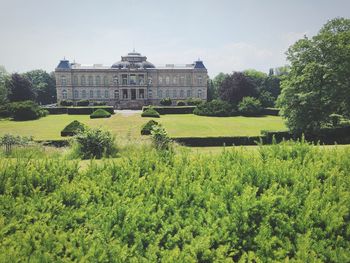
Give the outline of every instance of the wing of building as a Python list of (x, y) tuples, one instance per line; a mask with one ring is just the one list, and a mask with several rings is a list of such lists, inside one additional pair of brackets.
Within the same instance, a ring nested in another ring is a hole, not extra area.
[(140, 108), (145, 105), (159, 105), (161, 98), (171, 98), (174, 105), (178, 101), (193, 98), (207, 99), (207, 70), (202, 61), (198, 60), (191, 64), (181, 65), (167, 64), (161, 67), (156, 67), (151, 63), (147, 61), (147, 57), (135, 52), (131, 52), (126, 55), (121, 57), (121, 61), (115, 63), (111, 66), (104, 66), (100, 64), (88, 65), (84, 65), (76, 63), (71, 63), (67, 60), (61, 60), (55, 70), (57, 93), (58, 102), (65, 100), (70, 100), (75, 102), (81, 100), (88, 100), (92, 102), (105, 102), (110, 105), (120, 109), (125, 109)]

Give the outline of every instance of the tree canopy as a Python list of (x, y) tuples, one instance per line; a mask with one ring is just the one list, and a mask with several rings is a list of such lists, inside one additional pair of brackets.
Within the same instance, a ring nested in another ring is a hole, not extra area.
[(34, 70), (24, 73), (24, 77), (25, 75), (31, 82), (33, 86), (33, 89), (36, 95), (36, 101), (40, 104), (46, 104), (55, 103), (56, 101), (56, 92), (55, 79), (54, 74), (50, 74), (43, 70)]
[(36, 96), (33, 90), (32, 84), (30, 80), (28, 78), (17, 73), (15, 73), (10, 76), (12, 77), (8, 79), (6, 84), (9, 94), (8, 93), (8, 98), (11, 102), (18, 101), (34, 100)]
[(305, 36), (290, 47), (287, 52), (287, 57), (291, 64), (290, 70), (289, 74), (285, 77), (282, 83), (282, 92), (278, 103), (282, 110), (282, 114), (287, 120), (288, 127), (293, 131), (316, 131), (329, 123), (332, 114), (338, 114), (350, 117), (350, 19), (340, 18), (336, 18), (326, 23), (316, 36), (309, 38)]

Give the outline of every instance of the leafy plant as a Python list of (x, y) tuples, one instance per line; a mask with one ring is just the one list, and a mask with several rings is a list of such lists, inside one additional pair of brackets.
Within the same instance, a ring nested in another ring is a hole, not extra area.
[(238, 108), (239, 112), (243, 115), (249, 116), (253, 116), (261, 114), (262, 108), (260, 101), (258, 99), (251, 97), (244, 97), (240, 103), (239, 102)]
[(160, 116), (158, 112), (153, 108), (149, 107), (151, 108), (148, 108), (142, 112), (141, 116), (143, 117), (147, 117), (160, 118)]
[(172, 100), (169, 98), (163, 98), (162, 100), (161, 98), (160, 104), (164, 106), (168, 106), (172, 105)]
[(98, 118), (108, 118), (112, 115), (110, 113), (103, 109), (98, 109), (94, 111), (90, 116), (91, 119)]
[(200, 104), (200, 105), (196, 106), (198, 107), (192, 112), (197, 115), (208, 116), (217, 116), (221, 117), (226, 116), (231, 116), (234, 112), (231, 105), (227, 102), (218, 100), (212, 100), (212, 101)]
[(169, 150), (171, 141), (165, 129), (161, 126), (157, 125), (153, 125), (152, 127), (151, 134), (152, 142), (156, 149), (161, 150)]
[(151, 120), (149, 121), (145, 124), (142, 126), (141, 131), (141, 135), (150, 135), (151, 133), (151, 129), (152, 131), (153, 126), (158, 125), (159, 125), (158, 122), (154, 121), (155, 120)]
[(64, 128), (61, 132), (61, 136), (73, 136), (79, 133), (79, 132), (83, 132), (85, 129), (85, 125), (76, 120), (74, 120)]
[(48, 114), (48, 110), (42, 109), (39, 105), (32, 101), (23, 101), (21, 102), (14, 102), (9, 105), (10, 113), (14, 120), (31, 120), (38, 119), (38, 118), (46, 116)]

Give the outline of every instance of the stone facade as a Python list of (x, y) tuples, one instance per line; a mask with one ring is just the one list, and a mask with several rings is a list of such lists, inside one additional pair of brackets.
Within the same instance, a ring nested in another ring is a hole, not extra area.
[(202, 61), (196, 61), (192, 64), (180, 65), (168, 64), (161, 67), (156, 67), (151, 63), (147, 61), (147, 58), (139, 53), (132, 52), (122, 57), (122, 60), (109, 67), (98, 64), (87, 66), (76, 63), (71, 63), (67, 60), (61, 60), (55, 71), (58, 102), (65, 100), (71, 100), (75, 102), (81, 100), (88, 100), (92, 102), (101, 101), (120, 109), (133, 109), (140, 108), (145, 105), (158, 105), (162, 98), (171, 98), (175, 106), (178, 100), (185, 100), (189, 98), (199, 98), (203, 100), (207, 100), (207, 70)]

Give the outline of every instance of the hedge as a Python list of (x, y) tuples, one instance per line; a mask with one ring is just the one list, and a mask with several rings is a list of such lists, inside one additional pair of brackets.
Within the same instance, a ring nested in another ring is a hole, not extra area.
[(62, 137), (69, 136), (73, 136), (77, 134), (79, 132), (84, 130), (85, 128), (84, 124), (83, 124), (76, 120), (74, 120), (69, 124), (61, 131), (61, 135)]
[(262, 114), (264, 115), (279, 116), (279, 114), (280, 110), (276, 108), (265, 108), (262, 110)]
[(255, 145), (260, 141), (264, 142), (265, 137), (263, 136), (234, 136), (232, 137), (180, 137), (172, 138), (172, 140), (184, 145), (189, 146), (199, 147), (214, 146), (222, 146), (224, 145), (229, 146), (236, 145), (234, 146), (247, 145)]
[(141, 117), (150, 117), (159, 118), (160, 116), (158, 112), (159, 111), (157, 111), (153, 108), (148, 108), (142, 112)]
[(145, 106), (141, 109), (144, 111), (150, 108), (151, 107), (155, 109), (158, 113), (162, 115), (167, 114), (192, 114), (196, 106)]
[(110, 113), (103, 109), (97, 109), (97, 110), (93, 112), (90, 116), (91, 119), (100, 118), (108, 118), (112, 115)]
[(88, 115), (92, 114), (95, 110), (99, 109), (103, 109), (110, 113), (110, 114), (114, 114), (114, 110), (112, 106), (97, 106), (95, 107), (75, 107), (67, 108), (67, 113), (70, 115)]
[(141, 135), (150, 135), (151, 133), (152, 128), (154, 125), (158, 125), (158, 122), (154, 121), (155, 120), (151, 120), (149, 121), (144, 125), (142, 126), (141, 131)]
[(35, 140), (36, 143), (39, 143), (45, 146), (48, 146), (59, 147), (57, 148), (61, 147), (65, 147), (70, 145), (70, 144), (69, 140), (64, 139), (62, 140)]
[(48, 114), (67, 114), (67, 107), (60, 107), (50, 108), (42, 107), (50, 113)]
[(79, 100), (81, 101), (77, 101), (76, 105), (77, 103), (77, 106), (89, 106), (89, 102), (90, 104), (89, 100)]

